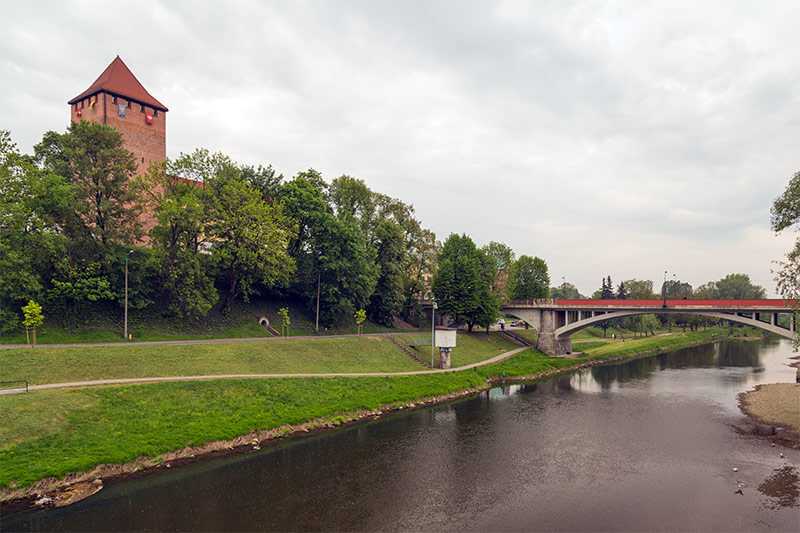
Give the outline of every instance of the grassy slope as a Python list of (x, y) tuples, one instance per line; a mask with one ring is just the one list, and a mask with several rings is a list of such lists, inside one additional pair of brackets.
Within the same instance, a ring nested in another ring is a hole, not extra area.
[(573, 344), (575, 349), (579, 349), (586, 355), (594, 359), (615, 356), (622, 356), (673, 345), (699, 341), (715, 336), (725, 336), (728, 331), (724, 328), (708, 328), (710, 329), (684, 333), (675, 332), (671, 333), (661, 333), (654, 336), (635, 338), (626, 338), (625, 342), (620, 339), (603, 342), (598, 341), (582, 343), (577, 345)]
[[(508, 376), (531, 375), (601, 357), (609, 357), (611, 353), (591, 353), (579, 359), (549, 357), (534, 350), (528, 350), (500, 363), (449, 374), (386, 377), (277, 379), (265, 380), (224, 380), (209, 382), (149, 384), (133, 386), (33, 392), (25, 395), (0, 396), (0, 488), (15, 482), (21, 487), (48, 476), (61, 476), (72, 471), (88, 470), (96, 464), (128, 462), (142, 455), (153, 456), (191, 444), (195, 445), (245, 434), (254, 429), (268, 429), (356, 409), (372, 409), (380, 404), (414, 399), (482, 385), (486, 377), (504, 373)], [(650, 347), (664, 338), (649, 338), (639, 349)], [(626, 349), (636, 344), (625, 342)]]
[(387, 372), (417, 370), (422, 368), (383, 337), (363, 336), (358, 338), (295, 340), (279, 340), (267, 342), (204, 344), (199, 345), (78, 347), (58, 348), (41, 346), (34, 349), (23, 348), (0, 351), (0, 372), (4, 380), (27, 379), (31, 385), (38, 384), (116, 378), (253, 373), (362, 372)]
[[(190, 321), (169, 317), (142, 314), (132, 309), (129, 318), (129, 329), (134, 341), (184, 340), (189, 339), (268, 337), (272, 335), (257, 323), (256, 317), (266, 316), (275, 328), (280, 331), (279, 308), (288, 307), (291, 322), (289, 335), (312, 335), (316, 333), (314, 319), (306, 307), (293, 300), (254, 299), (250, 303), (235, 302), (231, 309), (224, 313), (214, 310), (201, 320)], [(43, 327), (37, 329), (37, 343), (44, 344), (110, 342), (122, 342), (122, 312), (96, 313), (90, 316), (74, 317), (56, 313), (51, 316), (45, 308), (46, 321)], [(319, 335), (357, 333), (357, 325), (353, 322), (328, 329), (320, 327)], [(23, 344), (27, 342), (24, 330), (11, 333), (4, 333), (0, 339), (1, 344)], [(375, 333), (395, 330), (366, 321), (363, 328), (363, 333)]]

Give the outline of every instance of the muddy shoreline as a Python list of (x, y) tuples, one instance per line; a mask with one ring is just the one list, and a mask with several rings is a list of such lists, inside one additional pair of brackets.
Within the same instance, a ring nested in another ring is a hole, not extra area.
[(336, 413), (300, 424), (283, 426), (266, 430), (255, 430), (231, 440), (210, 442), (203, 445), (186, 447), (154, 457), (140, 457), (125, 464), (101, 464), (88, 471), (71, 473), (61, 478), (45, 478), (27, 487), (0, 489), (0, 513), (7, 514), (19, 512), (30, 508), (69, 505), (101, 490), (104, 484), (111, 484), (147, 475), (158, 470), (176, 468), (204, 460), (236, 453), (253, 452), (291, 438), (302, 438), (348, 425), (367, 422), (404, 411), (442, 405), (477, 395), (491, 388), (504, 384), (542, 381), (590, 367), (630, 360), (701, 344), (712, 343), (726, 337), (716, 337), (653, 349), (637, 353), (595, 360), (560, 369), (523, 376), (495, 376), (488, 378), (483, 385), (431, 397), (382, 405), (377, 409)]

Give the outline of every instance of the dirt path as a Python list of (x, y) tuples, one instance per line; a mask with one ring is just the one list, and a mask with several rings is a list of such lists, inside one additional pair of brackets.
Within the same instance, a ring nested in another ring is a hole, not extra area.
[[(57, 383), (29, 386), (27, 390), (38, 390), (68, 388), (160, 382), (195, 381), (225, 379), (307, 378), (312, 377), (322, 378), (345, 377), (366, 377), (435, 374), (460, 371), (495, 363), (501, 361), (529, 348), (521, 347), (503, 353), (484, 361), (450, 369), (438, 369), (414, 371), (375, 373), (305, 373), (263, 374), (235, 374), (161, 377), (109, 379), (62, 383)], [(25, 392), (25, 388), (0, 390), (0, 395)], [(199, 343), (195, 340), (192, 344)]]

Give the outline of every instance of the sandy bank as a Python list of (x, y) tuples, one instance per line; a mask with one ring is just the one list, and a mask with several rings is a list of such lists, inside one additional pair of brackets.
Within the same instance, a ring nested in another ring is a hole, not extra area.
[(752, 391), (739, 394), (740, 405), (743, 412), (761, 424), (785, 428), (783, 436), (791, 440), (794, 445), (800, 445), (800, 383), (778, 383), (759, 385)]

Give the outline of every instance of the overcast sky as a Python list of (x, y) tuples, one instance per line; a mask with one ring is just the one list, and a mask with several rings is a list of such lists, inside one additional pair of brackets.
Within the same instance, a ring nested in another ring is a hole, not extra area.
[(3, 14), (0, 48), (0, 129), (8, 129), (22, 152), (30, 152), (46, 130), (65, 131), (69, 120), (68, 100), (87, 89), (118, 53), (149, 92), (167, 106), (167, 153), (170, 158), (202, 146), (248, 164), (270, 164), (287, 178), (313, 166), (329, 181), (344, 173), (364, 180), (371, 189), (414, 204), (419, 219), (443, 241), (452, 233), (467, 233), (480, 246), (493, 240), (507, 243), (516, 253), (542, 257), (549, 266), (552, 285), (566, 279), (588, 295), (600, 287), (601, 277), (651, 279), (658, 288), (666, 270), (696, 287), (731, 273), (745, 273), (773, 294), (773, 263), (790, 249), (794, 235), (776, 236), (769, 231), (769, 207), (800, 166), (800, 2), (736, 1), (588, 2), (344, 1), (288, 2), (23, 1), (0, 0)]

